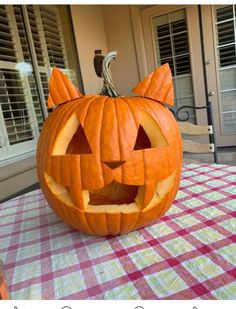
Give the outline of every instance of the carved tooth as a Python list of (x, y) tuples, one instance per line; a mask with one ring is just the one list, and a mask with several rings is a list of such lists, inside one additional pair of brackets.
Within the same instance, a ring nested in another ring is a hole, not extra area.
[(174, 184), (174, 182), (176, 175), (176, 171), (171, 174), (171, 175), (160, 182), (156, 184), (153, 196), (152, 198), (147, 205), (141, 208), (145, 209), (143, 208), (147, 209), (152, 207), (156, 205), (161, 202), (161, 201), (172, 188)]
[(149, 206), (152, 201), (154, 197), (155, 199), (156, 194), (155, 189), (156, 191), (156, 186), (151, 184), (146, 184), (148, 185), (143, 186), (143, 193), (142, 200), (141, 209), (146, 209), (144, 208), (149, 207)]
[(174, 180), (176, 176), (176, 171), (173, 173), (168, 177), (161, 181), (162, 182), (157, 183), (156, 188), (156, 192), (157, 196), (161, 199), (163, 199), (165, 195), (169, 192), (173, 185)]
[(69, 206), (73, 207), (74, 205), (69, 192), (66, 188), (66, 187), (60, 184), (55, 182), (51, 176), (50, 176), (45, 172), (44, 174), (45, 180), (52, 193), (57, 196), (57, 198)]
[(138, 192), (136, 197), (135, 199), (135, 203), (138, 208), (138, 209), (142, 209), (144, 198), (145, 190), (145, 186), (139, 186)]
[(89, 192), (88, 190), (82, 190), (82, 198), (84, 207), (84, 211), (88, 206), (90, 200), (89, 193)]

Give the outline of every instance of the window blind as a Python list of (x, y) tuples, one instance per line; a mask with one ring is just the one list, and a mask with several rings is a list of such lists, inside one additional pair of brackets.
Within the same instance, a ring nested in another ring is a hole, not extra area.
[[(20, 40), (23, 53), (24, 60), (25, 62), (30, 64), (30, 66), (26, 66), (24, 70), (27, 70), (27, 77), (30, 89), (31, 97), (32, 100), (34, 105), (34, 109), (39, 129), (40, 130), (41, 130), (43, 123), (43, 114), (40, 102), (38, 91), (36, 84), (35, 78), (32, 67), (32, 62), (28, 43), (27, 38), (25, 26), (23, 20), (23, 16), (22, 11), (20, 5), (15, 5), (14, 8), (15, 17)], [(38, 52), (38, 48), (36, 54), (38, 62), (39, 64), (42, 57), (42, 51)], [(38, 35), (38, 31), (37, 34), (37, 40), (34, 39), (34, 46), (37, 46), (38, 40), (39, 42)], [(28, 12), (32, 12), (32, 9), (30, 5), (27, 9)], [(31, 22), (32, 16), (30, 19), (29, 17), (30, 24), (31, 26)], [(34, 31), (36, 29), (31, 27), (31, 30)]]
[[(0, 161), (12, 157), (14, 157), (29, 151), (35, 150), (39, 133), (42, 127), (44, 119), (42, 106), (45, 106), (48, 96), (48, 82), (51, 70), (53, 66), (57, 66), (65, 72), (71, 72), (73, 76), (74, 71), (69, 68), (67, 57), (67, 53), (65, 47), (63, 29), (66, 24), (66, 31), (70, 30), (68, 10), (65, 6), (60, 7), (48, 5), (28, 5), (24, 6), (18, 5), (0, 5)], [(63, 26), (62, 28), (61, 17), (63, 15)], [(73, 44), (70, 44), (70, 49)]]
[(161, 25), (157, 25), (156, 32), (157, 30), (157, 36), (160, 56), (160, 60), (161, 64), (168, 62), (171, 68), (173, 74), (178, 75), (191, 72), (190, 64), (189, 59), (189, 52), (188, 41), (186, 19), (181, 19), (181, 20), (170, 22), (167, 24)]
[[(156, 50), (156, 56), (158, 65), (169, 63), (172, 72), (174, 85), (175, 101), (174, 110), (184, 105), (194, 106), (194, 100), (191, 69), (188, 33), (185, 8), (177, 11), (153, 17), (152, 23), (153, 21), (153, 27)], [(195, 123), (195, 114), (194, 110), (190, 110), (190, 121)]]
[(51, 67), (56, 66), (59, 68), (64, 69), (66, 68), (66, 62), (65, 57), (64, 46), (62, 38), (62, 36), (59, 24), (59, 18), (58, 13), (56, 10), (50, 9), (45, 6), (41, 6), (43, 7), (40, 7), (40, 13), (42, 21), (43, 28), (46, 42), (48, 54), (50, 65)]
[(30, 119), (26, 103), (23, 86), (18, 72), (14, 70), (8, 70), (2, 69), (0, 72), (0, 84), (1, 102), (5, 125), (8, 135), (10, 145), (33, 139), (33, 134), (31, 126), (33, 121)]
[(13, 36), (9, 22), (9, 17), (5, 7), (6, 6), (0, 5), (0, 60), (11, 62), (9, 61), (15, 62), (17, 61), (16, 52), (14, 47)]
[(227, 66), (236, 64), (236, 60), (235, 33), (235, 13), (236, 7), (231, 5), (229, 6), (222, 7), (216, 10), (216, 21), (218, 45), (219, 59), (219, 63), (221, 67)]
[(222, 126), (222, 130), (224, 134), (236, 133), (236, 7), (235, 5), (215, 6), (215, 20), (216, 38), (217, 44), (218, 66), (219, 80), (220, 96), (221, 112)]

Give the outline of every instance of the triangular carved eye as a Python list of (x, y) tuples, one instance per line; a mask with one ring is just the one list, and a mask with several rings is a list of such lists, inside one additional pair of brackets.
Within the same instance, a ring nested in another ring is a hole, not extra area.
[(168, 143), (160, 127), (154, 118), (147, 113), (143, 111), (141, 111), (140, 116), (140, 123), (134, 148), (133, 150), (137, 150), (154, 148), (159, 147), (164, 147), (168, 146)]
[(139, 127), (137, 136), (134, 148), (134, 150), (139, 150), (143, 149), (152, 148), (150, 139), (149, 138), (143, 127), (140, 125)]
[(77, 130), (71, 140), (67, 148), (66, 153), (67, 154), (92, 154), (92, 151), (86, 136), (83, 128), (80, 124)]

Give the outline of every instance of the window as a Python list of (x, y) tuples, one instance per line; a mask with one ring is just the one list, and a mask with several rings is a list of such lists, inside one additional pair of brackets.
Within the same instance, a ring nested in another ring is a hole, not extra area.
[(224, 134), (231, 134), (236, 132), (236, 5), (230, 5), (224, 6), (214, 6), (215, 20), (216, 38), (218, 61), (219, 82), (220, 90), (221, 108), (222, 126), (222, 130)]
[(52, 67), (56, 66), (64, 71), (75, 84), (82, 90), (77, 53), (76, 52), (70, 18), (69, 9), (67, 6), (39, 5), (29, 5), (25, 6), (15, 5), (0, 5), (0, 120), (0, 161), (26, 153), (35, 150), (37, 142), (45, 117), (47, 117), (47, 110), (46, 103), (48, 95), (48, 80)]
[[(184, 105), (190, 105), (194, 106), (194, 96), (193, 92), (191, 68), (190, 57), (188, 34), (186, 16), (186, 12), (184, 8), (176, 11), (153, 17), (153, 30), (155, 42), (156, 56), (157, 64), (160, 65), (165, 63), (169, 63), (173, 76), (175, 99), (175, 105), (174, 110)], [(194, 111), (190, 111), (190, 121), (195, 123), (195, 115)]]

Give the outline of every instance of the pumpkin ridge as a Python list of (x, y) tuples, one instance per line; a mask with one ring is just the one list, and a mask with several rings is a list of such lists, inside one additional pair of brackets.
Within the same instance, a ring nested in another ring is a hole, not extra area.
[[(63, 106), (58, 107), (54, 112), (58, 112), (59, 114), (58, 119), (56, 116), (55, 119), (55, 124), (56, 122), (55, 128), (52, 124), (54, 134), (55, 135), (57, 136), (58, 134), (61, 130), (60, 129), (58, 133), (58, 130), (61, 127), (61, 123), (68, 120), (68, 114), (71, 115), (73, 114), (75, 109), (77, 109), (78, 106), (76, 101), (73, 102)], [(51, 146), (50, 138), (51, 140), (52, 141), (56, 141), (56, 139), (53, 135), (53, 134), (50, 134), (49, 138), (49, 142)], [(65, 121), (64, 119), (65, 117)], [(54, 145), (53, 146), (54, 148)]]
[[(59, 114), (59, 116), (55, 117), (55, 120), (60, 120), (55, 123), (55, 127), (54, 126), (52, 122), (51, 128), (52, 127), (54, 127), (55, 129), (53, 130), (52, 134), (48, 135), (48, 142), (50, 146), (50, 148), (46, 150), (52, 152), (56, 141), (57, 132), (60, 127), (61, 123), (63, 120), (63, 118), (67, 118), (67, 110), (71, 111), (70, 110), (71, 106), (70, 106), (66, 105), (68, 106), (63, 107), (63, 113), (61, 110), (61, 109), (54, 112), (58, 112)], [(51, 157), (50, 160), (49, 169), (48, 173), (49, 172), (49, 170), (51, 175), (53, 168), (54, 170), (54, 163)], [(60, 180), (59, 182), (61, 185), (61, 176), (60, 176)], [(60, 167), (60, 171), (59, 176), (60, 174), (61, 175), (61, 169)], [(54, 142), (54, 143), (52, 142), (53, 140)], [(43, 157), (45, 157), (44, 154)], [(65, 110), (66, 108), (66, 111), (64, 111)]]
[[(76, 115), (77, 115), (80, 122), (83, 127), (84, 125), (85, 120), (90, 104), (92, 103), (97, 99), (93, 97), (85, 97), (87, 96), (83, 97), (83, 102), (80, 103), (80, 107), (77, 112), (76, 110)], [(83, 116), (81, 115), (82, 113), (83, 115)]]
[[(159, 109), (158, 111), (154, 109), (153, 108), (152, 104), (153, 104), (152, 100), (146, 100), (142, 103), (145, 105), (150, 109), (155, 116), (155, 118), (159, 119), (161, 116), (161, 118), (165, 118), (167, 117), (168, 119), (169, 120), (170, 118), (168, 117), (171, 113), (168, 109), (167, 107), (162, 104), (160, 105), (159, 103)], [(170, 124), (173, 124), (170, 126), (172, 133), (173, 136), (177, 134), (174, 134), (172, 125), (175, 123), (172, 119), (171, 119), (172, 120), (167, 122)], [(168, 171), (171, 171), (169, 163), (169, 160), (165, 160), (164, 162), (168, 165)], [(167, 151), (168, 151), (168, 155), (170, 155), (170, 151), (171, 151), (168, 146)], [(163, 132), (163, 134), (165, 137), (166, 138), (165, 134)], [(168, 139), (167, 142), (169, 143)], [(157, 119), (156, 121), (158, 122)], [(170, 157), (172, 157), (171, 155)]]
[[(120, 128), (118, 116), (117, 109), (117, 103), (118, 105), (116, 98), (114, 98), (114, 100), (115, 112), (117, 124), (118, 139), (119, 149), (119, 153), (120, 161), (125, 161), (126, 159), (127, 158), (123, 158), (122, 151), (121, 143)], [(120, 166), (121, 170), (121, 181), (123, 184), (124, 178), (124, 164), (123, 164)]]
[[(117, 125), (117, 133), (118, 137), (119, 153), (119, 157), (121, 161), (125, 158), (121, 157), (121, 148), (120, 133), (120, 129), (117, 112), (117, 101), (115, 97), (113, 101), (113, 102), (115, 110), (116, 121)], [(121, 164), (121, 169), (123, 169), (123, 167)], [(122, 173), (123, 175), (123, 170)]]
[[(46, 141), (44, 144), (46, 149), (42, 149), (42, 150), (41, 154), (40, 152), (38, 158), (41, 157), (43, 161), (47, 161), (45, 154), (46, 153), (51, 152), (54, 146), (54, 145), (52, 142), (56, 140), (56, 137), (58, 133), (57, 131), (61, 124), (62, 119), (63, 121), (63, 117), (66, 118), (67, 116), (67, 110), (70, 110), (71, 106), (70, 104), (69, 104), (64, 107), (63, 108), (63, 113), (61, 112), (62, 110), (61, 108), (54, 111), (53, 111), (52, 115), (48, 116), (52, 118), (52, 122), (50, 123), (48, 123), (48, 127), (53, 129), (51, 133), (52, 134), (47, 134), (47, 130), (45, 126), (43, 130), (42, 131), (42, 135), (41, 133), (40, 140), (45, 139)], [(48, 166), (51, 173), (51, 160), (50, 158)], [(54, 112), (54, 114), (58, 114), (57, 117), (52, 117)], [(65, 109), (66, 111), (66, 112), (64, 111)], [(50, 145), (49, 146), (49, 147), (46, 146)]]
[[(137, 109), (139, 107), (139, 103), (138, 101), (135, 97), (134, 102), (136, 102), (137, 100), (137, 106), (132, 106), (132, 104), (129, 104), (131, 103), (127, 101), (123, 98), (121, 99), (125, 100), (130, 109), (133, 116), (135, 122), (137, 126), (137, 133), (138, 131), (139, 125), (138, 121), (135, 116), (135, 110), (133, 109)], [(142, 149), (141, 153), (142, 153), (143, 169), (143, 176), (145, 180), (146, 181), (146, 172), (145, 165), (144, 152)], [(137, 218), (137, 222), (138, 221), (141, 213), (140, 211)], [(145, 183), (145, 192), (146, 190), (146, 182)], [(144, 202), (144, 198), (143, 201), (141, 202)]]
[(92, 228), (88, 218), (89, 214), (86, 212), (84, 212), (84, 216), (86, 221), (88, 225), (88, 226), (95, 235), (97, 234), (93, 228)]
[[(155, 116), (155, 117), (159, 118), (158, 115), (158, 114), (162, 112), (162, 115), (163, 113), (163, 111), (165, 110), (162, 110), (167, 108), (163, 105), (157, 105), (159, 106), (159, 110), (158, 112), (154, 110), (151, 104), (151, 101), (149, 100), (147, 100), (143, 102), (152, 112)], [(170, 170), (169, 165), (169, 160), (166, 160), (168, 161), (164, 161), (168, 164), (168, 171)], [(167, 150), (169, 155), (169, 148)], [(166, 116), (166, 114), (165, 114), (162, 116)], [(165, 137), (164, 133), (163, 134)], [(169, 144), (168, 140), (167, 141)]]
[[(104, 118), (105, 104), (107, 104), (108, 99), (109, 99), (108, 97), (104, 97), (103, 105), (102, 109), (101, 118), (100, 124), (101, 123), (99, 130), (100, 134), (99, 139), (99, 146), (100, 162), (102, 158), (101, 145), (101, 141), (102, 137), (101, 130), (102, 132), (101, 128), (103, 127)], [(102, 163), (101, 165), (102, 172), (103, 182), (103, 187), (105, 184), (104, 170), (104, 166)]]
[[(87, 122), (90, 122), (89, 118), (89, 114), (91, 113), (93, 105), (96, 104), (103, 104), (102, 111), (101, 115), (103, 115), (104, 103), (106, 101), (107, 97), (102, 97), (102, 103), (101, 101), (100, 103), (101, 97), (91, 97), (91, 99), (87, 107), (87, 109), (85, 113), (83, 121), (84, 131), (86, 131)], [(102, 173), (100, 173), (102, 177), (103, 187), (105, 183), (103, 168), (104, 170), (102, 163), (101, 166)], [(89, 139), (90, 139), (90, 134), (87, 134), (85, 133), (87, 137), (89, 143), (93, 153), (94, 153), (94, 148), (93, 150), (92, 144)], [(99, 160), (101, 161), (101, 153), (100, 156)], [(100, 141), (99, 143), (99, 150), (100, 148)], [(104, 116), (101, 116), (101, 120), (102, 122), (102, 117)], [(98, 132), (101, 132), (99, 128)], [(97, 101), (98, 99), (99, 98), (99, 102)]]
[[(173, 121), (172, 114), (168, 109), (167, 107), (163, 106), (164, 110), (162, 108), (159, 112), (159, 113), (162, 112), (163, 116), (168, 118), (168, 123), (171, 124), (169, 127), (171, 131), (173, 136), (177, 137), (176, 131), (175, 133), (174, 130), (175, 127), (175, 131), (179, 130), (175, 121)], [(168, 147), (167, 152), (168, 150), (168, 157), (171, 158), (173, 156), (172, 153), (169, 152), (171, 151)], [(172, 168), (170, 168), (170, 163), (168, 159), (167, 161), (169, 171), (170, 170), (172, 170)], [(151, 107), (150, 103), (152, 103), (148, 100), (144, 103)], [(178, 140), (178, 144), (179, 144), (183, 143), (180, 141), (180, 136), (179, 134)], [(154, 114), (156, 114), (156, 112), (157, 111), (153, 110)], [(176, 152), (177, 154), (179, 153), (177, 152)], [(164, 112), (165, 110), (165, 114)]]
[[(132, 110), (129, 103), (125, 98), (126, 97), (122, 97), (118, 98), (121, 99), (126, 105), (130, 111), (131, 114), (133, 118), (133, 120), (136, 126), (138, 132), (138, 127), (139, 127), (138, 123), (135, 118)], [(123, 165), (121, 166), (122, 170), (122, 183), (124, 183), (124, 174), (125, 174), (123, 170), (124, 170), (124, 166)], [(133, 151), (134, 144), (133, 146), (132, 144), (130, 151)]]
[[(132, 112), (128, 103), (123, 96), (118, 99), (122, 102), (117, 102), (117, 116), (118, 122), (121, 122), (123, 118), (122, 114), (131, 114), (130, 116), (132, 117), (134, 125), (137, 129), (137, 124), (135, 120)], [(127, 142), (127, 148), (129, 147), (130, 152), (132, 149), (133, 151), (134, 144), (129, 144), (131, 143)], [(118, 106), (122, 104), (124, 107), (125, 108), (121, 111), (120, 112)], [(122, 135), (121, 130), (119, 130), (120, 134), (121, 137)], [(125, 136), (124, 136), (125, 138), (127, 137)], [(119, 127), (120, 129), (120, 126)]]
[[(139, 212), (136, 217), (135, 220), (132, 218), (133, 223), (131, 228), (130, 226), (129, 229), (128, 233), (134, 229), (138, 221), (140, 214), (140, 212)], [(121, 213), (121, 219), (120, 223), (122, 223), (122, 220), (125, 221), (125, 218), (126, 214), (125, 213)], [(120, 231), (122, 230), (122, 226), (121, 225)]]
[[(45, 144), (46, 146), (46, 151), (51, 151), (51, 153), (54, 146), (56, 141), (56, 137), (58, 134), (58, 129), (60, 133), (60, 127), (62, 122), (63, 124), (63, 119), (68, 120), (70, 116), (68, 118), (68, 114), (71, 115), (75, 112), (73, 111), (78, 108), (78, 102), (72, 102), (74, 103), (63, 106), (59, 106), (54, 112), (53, 110), (54, 116), (57, 112), (57, 117), (54, 117), (54, 122), (51, 123), (49, 127), (53, 129), (51, 134), (46, 134), (47, 141)], [(51, 174), (52, 166), (52, 160), (50, 157), (48, 168), (49, 167), (50, 172)], [(46, 157), (44, 153), (42, 153), (42, 157), (46, 160)], [(50, 146), (51, 147), (47, 147), (48, 143)], [(45, 138), (44, 134), (41, 135)], [(83, 103), (84, 102), (80, 103), (83, 104)]]

